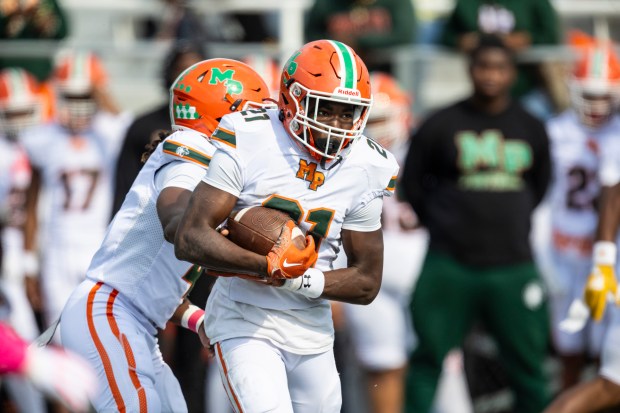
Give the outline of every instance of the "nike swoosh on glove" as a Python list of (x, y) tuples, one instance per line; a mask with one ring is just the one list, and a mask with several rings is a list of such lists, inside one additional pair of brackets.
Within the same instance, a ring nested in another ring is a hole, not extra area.
[(314, 265), (318, 257), (315, 247), (314, 239), (310, 236), (305, 236), (305, 247), (300, 248), (294, 238), (303, 237), (303, 234), (291, 219), (284, 225), (280, 236), (266, 257), (267, 261), (267, 270), (269, 278), (278, 279), (287, 279), (299, 277), (304, 274), (306, 270)]

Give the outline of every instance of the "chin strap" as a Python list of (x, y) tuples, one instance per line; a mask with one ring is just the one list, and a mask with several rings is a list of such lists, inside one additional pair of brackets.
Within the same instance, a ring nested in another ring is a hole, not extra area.
[(337, 156), (333, 163), (328, 167), (326, 167), (327, 158), (322, 158), (321, 162), (320, 162), (322, 170), (323, 169), (329, 171), (331, 170), (340, 163), (343, 159), (344, 158), (340, 155), (337, 155)]

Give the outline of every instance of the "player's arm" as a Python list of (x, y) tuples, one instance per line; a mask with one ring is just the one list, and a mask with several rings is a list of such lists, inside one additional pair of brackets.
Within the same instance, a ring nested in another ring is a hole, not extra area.
[(599, 214), (599, 219), (597, 227), (596, 236), (597, 241), (602, 241), (615, 242), (618, 230), (620, 226), (620, 183), (612, 186), (603, 186), (600, 197)]
[(38, 216), (37, 212), (41, 183), (41, 173), (37, 168), (32, 169), (31, 181), (26, 193), (25, 210), (26, 208), (26, 216), (24, 224), (24, 259), (23, 263), (25, 278), (25, 286), (28, 299), (33, 309), (38, 310), (42, 309), (42, 299), (38, 280), (39, 272), (39, 264), (38, 255), (36, 251), (38, 224)]
[(204, 327), (204, 319), (205, 311), (192, 304), (186, 297), (183, 301), (177, 308), (170, 320), (171, 322), (195, 332), (199, 335), (202, 345), (208, 348), (210, 347), (210, 341), (207, 336)]
[(341, 234), (344, 250), (347, 256), (348, 268), (323, 272), (314, 268), (310, 268), (299, 278), (291, 280), (286, 280), (282, 288), (290, 290), (312, 298), (322, 297), (327, 299), (365, 305), (371, 303), (378, 293), (381, 284), (383, 264), (383, 237), (381, 227), (382, 198), (378, 197), (370, 201), (364, 206), (346, 217)]
[(325, 287), (321, 296), (327, 299), (365, 305), (371, 303), (378, 293), (381, 284), (383, 263), (383, 240), (382, 229), (369, 232), (346, 230), (342, 231), (343, 246), (347, 256), (348, 268), (330, 271), (325, 273)]
[[(234, 244), (216, 230), (219, 225), (228, 218), (237, 202), (237, 196), (204, 182), (198, 184), (191, 197), (187, 208), (180, 222), (175, 241), (175, 252), (178, 259), (198, 264), (210, 268), (240, 273), (267, 275), (267, 262), (265, 257), (242, 248)], [(213, 168), (214, 156), (210, 168)]]

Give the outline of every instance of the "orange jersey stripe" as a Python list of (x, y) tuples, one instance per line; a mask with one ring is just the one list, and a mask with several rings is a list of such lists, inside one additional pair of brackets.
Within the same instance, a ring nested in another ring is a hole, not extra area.
[(140, 382), (136, 372), (136, 364), (132, 349), (125, 335), (120, 333), (119, 329), (113, 314), (113, 306), (115, 299), (119, 292), (114, 289), (108, 298), (106, 314), (111, 330), (123, 347), (125, 352), (129, 367), (129, 375), (138, 395), (140, 409), (140, 413), (147, 413), (147, 404), (145, 391)]
[(228, 375), (228, 370), (224, 360), (223, 357), (220, 345), (220, 343), (217, 343), (215, 347), (216, 347), (216, 351), (221, 364), (224, 371), (230, 392), (234, 399), (235, 404), (239, 413), (243, 413), (243, 411), (239, 401), (231, 385)]
[(92, 314), (94, 298), (98, 290), (99, 290), (103, 282), (98, 282), (90, 291), (87, 302), (87, 320), (89, 331), (103, 364), (107, 380), (118, 409), (120, 413), (126, 413), (126, 408), (113, 373), (109, 357), (103, 346), (95, 328)]

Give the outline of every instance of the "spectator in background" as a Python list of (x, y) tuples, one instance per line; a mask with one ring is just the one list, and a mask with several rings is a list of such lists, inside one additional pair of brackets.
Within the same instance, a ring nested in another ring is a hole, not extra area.
[[(150, 143), (153, 133), (158, 130), (169, 130), (171, 126), (168, 99), (159, 106), (135, 119), (129, 127), (125, 136), (116, 166), (114, 197), (112, 212), (112, 218), (120, 208), (130, 187), (142, 166), (141, 155), (145, 150), (145, 146)], [(187, 41), (179, 41), (173, 45), (163, 61), (162, 68), (162, 87), (167, 91), (174, 81), (183, 70), (205, 58), (205, 53), (200, 45)]]
[(470, 55), (470, 75), (474, 93), (468, 98), (436, 113), (423, 122), (413, 137), (402, 175), (401, 189), (430, 235), (429, 249), (413, 294), (410, 308), (418, 344), (410, 359), (407, 387), (407, 412), (426, 413), (430, 410), (444, 358), (449, 351), (460, 346), (475, 321), (481, 320), (497, 342), (500, 354), (516, 396), (515, 411), (539, 413), (548, 403), (547, 382), (541, 368), (548, 344), (548, 318), (544, 289), (533, 261), (529, 241), (530, 215), (544, 195), (549, 181), (550, 167), (548, 140), (544, 125), (511, 99), (510, 90), (516, 75), (513, 52), (497, 36), (482, 36)]
[(391, 71), (391, 64), (376, 53), (394, 46), (412, 44), (415, 36), (415, 13), (411, 0), (316, 0), (309, 11), (306, 27), (306, 37), (307, 41), (322, 39), (332, 39), (340, 41), (351, 46), (368, 65), (369, 70)]
[[(67, 37), (68, 27), (66, 16), (56, 0), (47, 0), (9, 1), (2, 0), (0, 4), (0, 40), (26, 40), (61, 39)], [(53, 60), (51, 56), (33, 57), (14, 57), (0, 56), (0, 68), (21, 67), (31, 73), (41, 82), (48, 81), (53, 67)]]
[[(560, 43), (560, 33), (557, 16), (549, 0), (457, 0), (455, 7), (445, 24), (441, 42), (445, 45), (468, 53), (476, 47), (482, 34), (495, 34), (501, 37), (507, 46), (514, 52), (526, 51), (530, 46), (545, 45), (556, 45)], [(522, 65), (518, 66), (518, 78), (512, 90), (513, 96), (524, 99), (527, 104), (527, 108), (540, 117), (547, 118), (555, 111), (554, 105), (545, 90), (546, 84), (542, 79), (541, 68), (539, 64)]]

